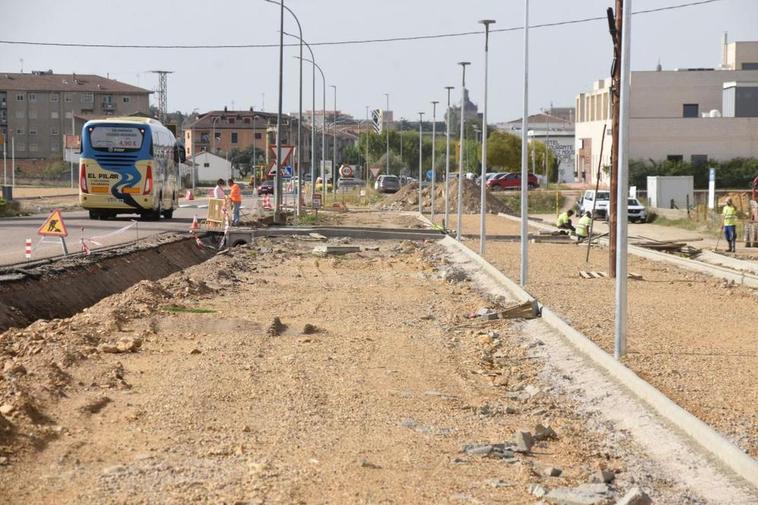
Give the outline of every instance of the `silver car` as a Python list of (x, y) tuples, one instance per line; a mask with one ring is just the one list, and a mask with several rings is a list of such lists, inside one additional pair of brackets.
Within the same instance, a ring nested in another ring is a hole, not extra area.
[(394, 175), (380, 175), (375, 184), (375, 188), (378, 192), (383, 193), (394, 193), (400, 190), (400, 181), (398, 177)]

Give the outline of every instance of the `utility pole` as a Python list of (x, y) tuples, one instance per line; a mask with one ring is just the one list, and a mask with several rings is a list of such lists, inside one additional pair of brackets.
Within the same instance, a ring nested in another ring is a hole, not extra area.
[(618, 190), (619, 134), (620, 100), (621, 66), (621, 49), (623, 18), (623, 6), (624, 0), (615, 0), (615, 18), (613, 10), (609, 8), (607, 12), (610, 34), (614, 45), (610, 95), (612, 110), (612, 123), (611, 128), (612, 136), (610, 182), (610, 199), (608, 208), (609, 216), (609, 277), (616, 278), (617, 232), (617, 218), (616, 199)]
[(158, 106), (160, 117), (160, 121), (165, 124), (167, 120), (167, 75), (174, 72), (159, 70), (155, 70), (150, 72), (158, 74), (159, 79), (158, 94)]
[(419, 214), (423, 214), (422, 182), (423, 180), (422, 166), (423, 158), (423, 118), (424, 112), (419, 112), (419, 175), (418, 184)]
[(276, 165), (274, 187), (274, 197), (275, 203), (274, 224), (284, 224), (284, 216), (282, 212), (282, 184), (281, 171), (282, 167), (281, 144), (282, 111), (283, 105), (283, 45), (284, 29), (283, 25), (284, 13), (284, 0), (280, 0), (280, 16), (279, 59), (278, 92), (278, 102), (276, 132)]

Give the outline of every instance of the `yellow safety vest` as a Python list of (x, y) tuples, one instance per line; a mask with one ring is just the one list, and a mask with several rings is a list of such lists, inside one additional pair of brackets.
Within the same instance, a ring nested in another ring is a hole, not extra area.
[(582, 237), (587, 237), (588, 235), (589, 228), (591, 224), (592, 219), (587, 216), (583, 216), (577, 223), (576, 231), (576, 235)]
[(724, 226), (735, 226), (737, 223), (737, 212), (735, 207), (729, 205), (725, 205), (723, 209), (722, 213), (724, 220)]
[(558, 217), (556, 226), (559, 227), (570, 222), (570, 217), (569, 217), (567, 212), (562, 212)]

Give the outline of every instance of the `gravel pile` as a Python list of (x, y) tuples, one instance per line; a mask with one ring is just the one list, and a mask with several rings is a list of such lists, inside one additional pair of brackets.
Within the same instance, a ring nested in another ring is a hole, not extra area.
[[(418, 183), (412, 183), (402, 187), (398, 192), (387, 196), (380, 202), (374, 207), (381, 210), (418, 210)], [(474, 181), (464, 180), (463, 185), (463, 213), (480, 213), (480, 188)], [(486, 196), (486, 211), (493, 214), (502, 213), (515, 215), (514, 210), (487, 191)], [(435, 210), (440, 212), (444, 211), (444, 183), (435, 184)], [(451, 210), (457, 209), (458, 201), (457, 195), (458, 191), (458, 179), (449, 181), (449, 198)], [(422, 189), (422, 204), (424, 209), (431, 209), (431, 186), (427, 186)]]

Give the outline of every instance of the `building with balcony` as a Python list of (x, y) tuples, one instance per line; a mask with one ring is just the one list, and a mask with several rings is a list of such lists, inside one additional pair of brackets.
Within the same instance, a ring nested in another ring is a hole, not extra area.
[[(725, 40), (722, 47), (722, 64), (717, 68), (691, 68), (664, 70), (659, 66), (655, 71), (632, 71), (631, 76), (630, 99), (630, 136), (629, 159), (684, 161), (695, 163), (705, 163), (709, 160), (727, 160), (740, 157), (747, 158), (758, 157), (758, 42), (737, 42), (729, 43)], [(610, 79), (595, 81), (592, 90), (581, 94), (576, 98), (576, 176), (578, 182), (593, 183), (599, 166), (609, 167), (612, 144), (610, 110)], [(600, 170), (601, 182), (607, 182), (608, 170)], [(604, 125), (607, 129), (604, 144), (602, 134)]]
[(0, 73), (0, 129), (9, 143), (13, 140), (16, 158), (20, 160), (33, 159), (60, 159), (63, 155), (63, 134), (72, 134), (72, 120), (74, 124), (74, 131), (77, 135), (83, 123), (75, 118), (148, 113), (150, 91), (115, 80), (95, 75), (71, 74), (55, 74), (51, 70), (26, 73)]

